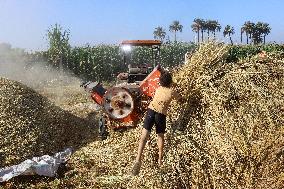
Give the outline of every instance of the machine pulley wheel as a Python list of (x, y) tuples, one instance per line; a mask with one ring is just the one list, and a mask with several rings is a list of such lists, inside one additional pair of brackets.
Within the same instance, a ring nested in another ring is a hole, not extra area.
[(119, 87), (113, 87), (106, 92), (103, 99), (103, 106), (110, 118), (115, 119), (122, 119), (126, 117), (131, 114), (134, 109), (134, 101), (133, 97), (129, 91), (127, 89)]

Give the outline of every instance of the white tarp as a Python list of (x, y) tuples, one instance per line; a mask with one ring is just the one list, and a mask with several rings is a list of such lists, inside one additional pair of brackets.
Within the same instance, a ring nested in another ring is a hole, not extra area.
[(20, 164), (9, 167), (4, 168), (0, 168), (0, 182), (4, 182), (7, 181), (12, 178), (21, 175), (33, 175), (37, 174), (39, 175), (53, 177), (55, 176), (58, 169), (59, 165), (66, 162), (70, 157), (72, 153), (72, 148), (68, 148), (62, 152), (58, 152), (53, 156), (46, 155), (39, 157), (35, 157), (31, 159), (26, 160)]

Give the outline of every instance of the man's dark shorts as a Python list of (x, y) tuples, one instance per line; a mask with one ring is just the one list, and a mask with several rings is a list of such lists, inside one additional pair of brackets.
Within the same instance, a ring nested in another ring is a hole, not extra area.
[(148, 108), (146, 115), (146, 117), (144, 121), (144, 125), (143, 127), (150, 132), (154, 124), (155, 124), (156, 128), (156, 132), (157, 134), (161, 133), (165, 133), (166, 125), (166, 115), (153, 111), (155, 110), (149, 109)]

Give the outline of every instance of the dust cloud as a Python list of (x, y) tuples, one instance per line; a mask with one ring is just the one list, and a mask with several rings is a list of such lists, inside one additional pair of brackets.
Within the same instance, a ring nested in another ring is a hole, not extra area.
[(11, 45), (4, 43), (0, 43), (0, 77), (4, 77), (9, 79), (18, 81), (26, 85), (35, 89), (40, 89), (46, 87), (58, 86), (74, 84), (80, 84), (82, 82), (81, 79), (75, 76), (71, 72), (64, 70), (65, 71), (56, 69), (48, 64), (45, 60), (36, 60), (38, 61), (31, 60), (30, 55), (22, 49), (11, 48)]
[(58, 102), (64, 102), (68, 98), (68, 94), (78, 92), (84, 91), (79, 85), (82, 84), (82, 80), (70, 72), (65, 69), (61, 70), (56, 69), (47, 63), (46, 60), (40, 59), (35, 61), (32, 56), (27, 53), (23, 49), (11, 48), (11, 45), (4, 43), (0, 43), (0, 77), (8, 78), (8, 79), (17, 81), (26, 85), (43, 94), (43, 93), (47, 96), (52, 96), (52, 99)]

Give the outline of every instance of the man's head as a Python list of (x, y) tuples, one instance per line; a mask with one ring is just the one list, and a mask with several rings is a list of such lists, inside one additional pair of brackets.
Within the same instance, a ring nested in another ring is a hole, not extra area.
[(162, 71), (161, 74), (160, 79), (159, 77), (160, 81), (160, 85), (163, 87), (170, 87), (170, 86), (172, 82), (172, 76), (169, 72), (165, 71)]

